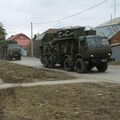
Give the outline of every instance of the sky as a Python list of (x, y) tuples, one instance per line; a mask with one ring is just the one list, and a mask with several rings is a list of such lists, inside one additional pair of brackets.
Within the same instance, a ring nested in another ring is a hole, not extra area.
[[(103, 4), (85, 12), (82, 14), (77, 15), (68, 19), (62, 20), (58, 20), (60, 19), (77, 13), (87, 9), (106, 0), (18, 0), (20, 1), (14, 0), (0, 0), (0, 6), (1, 4), (0, 11), (0, 21), (4, 26), (8, 35), (6, 36), (8, 37), (15, 34), (19, 33), (23, 33), (30, 37), (31, 37), (31, 21), (33, 24), (33, 34), (41, 33), (45, 31), (50, 28), (59, 28), (69, 26), (87, 26), (94, 27), (99, 25), (111, 19), (111, 14), (113, 18), (115, 17), (119, 17), (120, 15), (119, 10), (120, 12), (120, 0), (116, 0), (116, 16), (114, 16), (114, 0), (109, 0)], [(40, 24), (46, 22), (47, 22), (50, 21), (57, 21), (52, 23)]]

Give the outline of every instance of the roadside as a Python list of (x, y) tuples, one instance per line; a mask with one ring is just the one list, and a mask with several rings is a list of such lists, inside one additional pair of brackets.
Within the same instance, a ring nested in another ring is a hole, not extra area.
[[(94, 69), (88, 73), (84, 74), (80, 74), (75, 72), (68, 72), (62, 69), (56, 69), (58, 68), (54, 69), (50, 69), (51, 70), (55, 72), (62, 72), (66, 74), (71, 75), (76, 78), (80, 80), (83, 79), (89, 81), (87, 80), (92, 81), (90, 80), (98, 82), (96, 81), (99, 81), (104, 82), (102, 81), (107, 82), (117, 83), (120, 84), (120, 76), (119, 78), (120, 72), (120, 66), (118, 65), (109, 65), (108, 70), (104, 73), (100, 73), (95, 70), (97, 69)], [(41, 65), (40, 59), (34, 58), (23, 57), (21, 61), (11, 61), (12, 63), (24, 65), (29, 66), (40, 69), (40, 68), (44, 69), (49, 70), (49, 69), (43, 68), (42, 63)]]
[(111, 65), (120, 65), (120, 61), (114, 61), (109, 64)]
[(61, 72), (55, 72), (54, 70), (54, 72), (50, 70), (40, 69), (35, 68), (21, 65), (16, 64), (12, 63), (9, 63), (5, 61), (0, 61), (0, 77), (1, 83), (28, 83), (34, 82), (45, 81), (50, 81), (63, 80), (70, 79), (68, 80), (75, 78), (65, 73)]

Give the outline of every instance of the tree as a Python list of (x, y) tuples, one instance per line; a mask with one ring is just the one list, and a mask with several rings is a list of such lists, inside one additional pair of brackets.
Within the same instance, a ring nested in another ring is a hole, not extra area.
[(2, 23), (0, 23), (0, 40), (5, 40), (6, 36), (6, 29), (5, 31), (4, 27)]

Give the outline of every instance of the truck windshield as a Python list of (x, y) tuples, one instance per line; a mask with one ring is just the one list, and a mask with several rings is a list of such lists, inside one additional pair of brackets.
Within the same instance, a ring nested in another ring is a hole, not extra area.
[(87, 40), (88, 46), (102, 46), (100, 45), (105, 46), (109, 45), (108, 40), (104, 37), (88, 37)]
[(9, 44), (8, 47), (8, 49), (21, 49), (19, 45), (17, 44)]

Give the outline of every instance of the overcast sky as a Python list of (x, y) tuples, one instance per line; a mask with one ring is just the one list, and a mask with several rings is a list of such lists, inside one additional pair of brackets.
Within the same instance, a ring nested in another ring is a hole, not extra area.
[[(79, 12), (84, 10), (97, 4), (105, 0), (18, 0), (20, 1), (14, 0), (0, 0), (0, 22), (2, 22), (5, 28), (8, 35), (9, 36), (13, 34), (20, 33), (24, 33), (30, 37), (30, 23), (33, 22), (33, 30), (34, 34), (43, 32), (49, 28), (56, 28), (68, 26), (89, 26), (94, 27), (106, 21), (110, 20), (111, 17), (110, 17), (112, 14), (114, 18), (114, 8), (113, 6), (114, 0), (110, 0), (105, 3), (101, 5), (82, 14), (72, 17), (68, 19), (59, 21), (57, 22), (46, 24), (34, 24), (37, 23), (42, 23), (44, 22), (56, 20)], [(116, 17), (119, 17), (120, 15), (120, 0), (116, 0), (117, 11), (116, 12)]]

